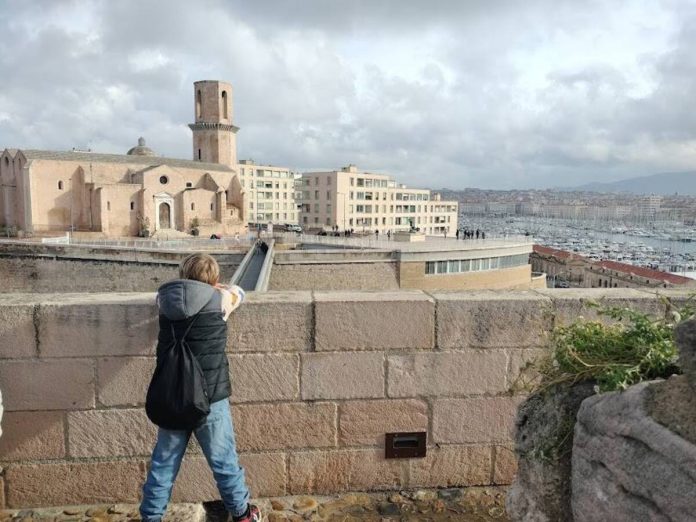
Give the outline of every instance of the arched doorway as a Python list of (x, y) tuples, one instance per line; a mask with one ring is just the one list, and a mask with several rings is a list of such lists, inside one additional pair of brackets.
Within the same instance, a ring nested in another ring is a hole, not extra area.
[(162, 229), (171, 229), (171, 208), (169, 203), (161, 203), (159, 206), (159, 227)]

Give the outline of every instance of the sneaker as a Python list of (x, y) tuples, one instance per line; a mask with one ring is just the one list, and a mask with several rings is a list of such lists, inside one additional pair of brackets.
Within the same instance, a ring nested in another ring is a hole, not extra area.
[(260, 511), (258, 507), (250, 504), (246, 515), (242, 518), (236, 519), (232, 519), (236, 522), (261, 522), (262, 520)]

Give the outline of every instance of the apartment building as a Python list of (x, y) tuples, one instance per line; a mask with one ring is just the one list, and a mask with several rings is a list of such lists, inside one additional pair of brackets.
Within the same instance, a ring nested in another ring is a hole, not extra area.
[(249, 223), (298, 224), (298, 213), (295, 186), (297, 175), (291, 172), (289, 168), (255, 164), (252, 160), (241, 160), (237, 166), (240, 184), (245, 195), (244, 199), (246, 208), (244, 213)]
[(428, 235), (454, 235), (457, 227), (458, 203), (454, 201), (442, 201), (439, 194), (433, 194), (430, 190), (410, 188), (398, 183), (390, 176), (359, 171), (355, 165), (350, 165), (338, 171), (303, 173), (298, 188), (298, 202), (300, 206), (300, 225), (307, 229), (319, 228), (328, 230), (336, 227), (340, 230), (351, 230), (364, 233), (406, 231), (413, 227)]

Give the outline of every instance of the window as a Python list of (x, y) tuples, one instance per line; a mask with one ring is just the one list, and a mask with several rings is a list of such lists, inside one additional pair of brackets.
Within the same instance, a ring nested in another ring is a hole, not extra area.
[(201, 150), (199, 147), (198, 152), (198, 159), (200, 162), (201, 158)]
[(8, 166), (9, 166), (9, 158), (7, 157), (5, 157), (5, 165)]
[(59, 181), (58, 184), (58, 188), (59, 190), (63, 190), (63, 181)]
[(221, 97), (222, 99), (222, 108), (223, 118), (227, 119), (228, 117), (228, 104), (227, 95), (226, 91), (222, 91)]
[(326, 197), (327, 199), (331, 199), (331, 192), (329, 191), (326, 192)]
[[(351, 177), (350, 180), (350, 186), (354, 186), (355, 180), (355, 178)], [(7, 157), (6, 160), (7, 162)]]
[(167, 176), (162, 176), (159, 178), (159, 182), (164, 185), (166, 185), (168, 182), (169, 181)]
[(110, 201), (107, 201), (107, 211), (110, 211), (111, 209)]
[(195, 209), (195, 203), (192, 202), (190, 206), (192, 211), (196, 210)]
[[(202, 91), (198, 90), (196, 96), (196, 116), (199, 120), (201, 118), (202, 108), (202, 97), (201, 92)], [(200, 158), (200, 148), (199, 150), (199, 160)]]
[(186, 188), (192, 188), (192, 182), (186, 182)]
[(213, 211), (214, 211), (214, 203), (211, 203), (210, 206), (210, 210)]
[(131, 201), (130, 204), (130, 210), (134, 210), (134, 202)]
[(365, 180), (362, 178), (357, 178), (357, 186), (360, 187), (364, 187), (365, 185)]

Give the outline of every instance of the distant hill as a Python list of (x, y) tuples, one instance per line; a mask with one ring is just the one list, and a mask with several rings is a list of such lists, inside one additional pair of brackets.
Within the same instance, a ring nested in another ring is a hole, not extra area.
[(681, 172), (663, 173), (642, 177), (637, 177), (606, 183), (602, 183), (596, 182), (574, 187), (565, 187), (560, 190), (575, 191), (616, 192), (621, 192), (635, 194), (644, 194), (671, 195), (675, 193), (682, 195), (696, 195), (696, 171), (689, 171), (687, 172)]

